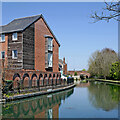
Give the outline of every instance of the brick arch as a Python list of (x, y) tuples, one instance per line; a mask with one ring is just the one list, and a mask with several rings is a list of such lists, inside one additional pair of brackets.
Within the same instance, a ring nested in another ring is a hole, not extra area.
[(22, 84), (23, 88), (31, 87), (30, 86), (30, 77), (28, 73), (25, 73), (23, 76), (22, 80)]
[(21, 76), (17, 73), (16, 72), (13, 76), (13, 88), (18, 88), (18, 84), (20, 84), (21, 80)]
[(55, 85), (56, 79), (56, 74), (53, 74), (53, 85)]
[(38, 83), (39, 81), (39, 86), (44, 86), (44, 82), (43, 75), (41, 72), (39, 75)]
[(47, 86), (48, 79), (47, 74), (44, 74), (44, 85)]
[[(37, 76), (34, 72), (31, 77), (31, 81), (30, 84), (31, 82), (31, 87), (37, 87)], [(36, 79), (35, 80), (35, 78), (36, 78)]]
[(13, 77), (13, 82), (17, 76), (18, 77), (21, 79), (20, 75), (17, 73), (15, 73)]
[(48, 83), (49, 85), (53, 85), (53, 79), (52, 74), (49, 74)]
[(57, 84), (59, 84), (59, 74), (57, 74), (56, 78), (57, 82), (56, 80)]

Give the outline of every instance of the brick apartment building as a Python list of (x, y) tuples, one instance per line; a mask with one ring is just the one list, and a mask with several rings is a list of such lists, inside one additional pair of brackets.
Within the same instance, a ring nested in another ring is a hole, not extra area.
[(59, 70), (61, 73), (62, 74), (67, 75), (67, 63), (65, 61), (65, 56), (62, 61), (62, 59), (59, 59)]
[(4, 59), (5, 61), (5, 67), (9, 69), (26, 70), (31, 70), (47, 72), (47, 71), (54, 72), (59, 72), (59, 49), (60, 45), (58, 41), (48, 25), (45, 20), (42, 14), (40, 15), (39, 15), (27, 17), (15, 19), (6, 25), (2, 26), (1, 27), (2, 31), (0, 31), (0, 51), (1, 59)]

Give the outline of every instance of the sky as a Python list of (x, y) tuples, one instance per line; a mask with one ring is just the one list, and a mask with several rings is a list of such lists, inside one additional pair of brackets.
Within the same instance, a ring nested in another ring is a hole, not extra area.
[(88, 61), (91, 54), (97, 50), (101, 50), (104, 48), (110, 48), (118, 52), (118, 22), (114, 20), (112, 20), (108, 23), (105, 21), (100, 21), (96, 23), (93, 23), (93, 21), (90, 17), (93, 12), (96, 11), (100, 13), (102, 9), (105, 5), (103, 2), (59, 2), (44, 2), (19, 2), (3, 2), (2, 5), (2, 23), (3, 25), (7, 24), (14, 19), (17, 18), (35, 15), (42, 14), (55, 35), (57, 39), (60, 43), (61, 45), (59, 51), (59, 59), (63, 59), (64, 56), (68, 65), (68, 70), (77, 70), (88, 69)]

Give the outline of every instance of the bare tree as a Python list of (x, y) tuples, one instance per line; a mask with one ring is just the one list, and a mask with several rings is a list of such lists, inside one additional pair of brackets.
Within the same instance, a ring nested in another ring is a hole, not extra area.
[(119, 1), (117, 2), (105, 2), (105, 7), (104, 7), (102, 12), (99, 14), (95, 11), (94, 14), (90, 15), (92, 16), (90, 17), (94, 19), (94, 22), (97, 22), (101, 20), (105, 20), (105, 21), (109, 22), (110, 19), (114, 19), (118, 21), (120, 21), (120, 17), (119, 19), (120, 15), (120, 2)]
[(118, 59), (117, 55), (115, 51), (108, 48), (106, 48), (101, 51), (95, 51), (91, 56), (89, 59), (88, 63), (89, 67), (88, 72), (90, 72), (91, 75), (100, 76), (104, 76), (105, 80), (107, 76), (110, 76), (110, 69), (112, 65), (112, 63), (116, 62)]

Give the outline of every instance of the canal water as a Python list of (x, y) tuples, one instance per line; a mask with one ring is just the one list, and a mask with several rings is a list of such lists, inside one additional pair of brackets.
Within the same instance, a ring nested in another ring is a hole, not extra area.
[(93, 83), (83, 83), (79, 84), (74, 88), (64, 91), (61, 92), (48, 95), (39, 96), (39, 97), (30, 98), (22, 100), (1, 104), (2, 106), (2, 118), (50, 118), (118, 118), (118, 112), (119, 114), (118, 106), (120, 98), (118, 93), (120, 88), (117, 86), (112, 85), (108, 85), (101, 83), (95, 82), (91, 82)]

